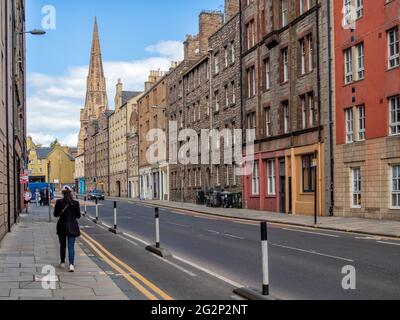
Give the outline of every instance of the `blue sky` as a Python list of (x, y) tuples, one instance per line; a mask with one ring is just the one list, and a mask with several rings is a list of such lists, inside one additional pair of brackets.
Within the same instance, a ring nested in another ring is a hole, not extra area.
[(28, 104), (28, 131), (38, 143), (47, 144), (56, 138), (72, 146), (76, 141), (79, 125), (79, 109), (84, 106), (85, 86), (93, 27), (94, 15), (98, 20), (103, 57), (107, 81), (110, 108), (113, 108), (115, 81), (121, 77), (126, 90), (140, 90), (150, 69), (167, 69), (171, 61), (182, 59), (182, 42), (187, 34), (198, 34), (198, 15), (201, 10), (223, 10), (223, 0), (159, 0), (145, 1), (123, 0), (58, 0), (54, 1), (44, 0), (27, 0), (27, 30), (42, 27), (42, 8), (47, 5), (52, 5), (56, 10), (56, 29), (47, 31), (46, 35), (41, 37), (27, 36)]

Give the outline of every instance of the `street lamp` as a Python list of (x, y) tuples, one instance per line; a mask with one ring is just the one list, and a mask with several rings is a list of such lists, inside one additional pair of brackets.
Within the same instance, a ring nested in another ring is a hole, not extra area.
[(16, 34), (26, 34), (28, 33), (32, 35), (42, 35), (46, 34), (46, 31), (39, 29), (32, 29), (32, 30), (24, 32), (19, 32)]

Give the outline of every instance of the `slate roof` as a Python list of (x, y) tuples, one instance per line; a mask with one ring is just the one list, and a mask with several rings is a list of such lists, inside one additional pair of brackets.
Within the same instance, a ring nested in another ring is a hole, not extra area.
[(129, 100), (141, 94), (141, 92), (133, 91), (122, 91), (122, 105), (126, 104)]
[(42, 160), (46, 159), (48, 155), (49, 155), (52, 150), (52, 148), (46, 147), (41, 147), (36, 149), (38, 159), (41, 160)]

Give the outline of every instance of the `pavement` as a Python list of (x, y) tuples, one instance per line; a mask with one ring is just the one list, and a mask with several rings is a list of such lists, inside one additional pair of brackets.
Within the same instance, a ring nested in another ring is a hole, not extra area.
[(140, 200), (113, 198), (108, 197), (111, 199), (129, 201), (136, 204), (140, 204), (171, 209), (176, 209), (215, 216), (219, 216), (254, 221), (264, 221), (289, 225), (310, 227), (318, 229), (339, 231), (352, 232), (361, 234), (400, 238), (400, 221), (376, 220), (360, 218), (346, 217), (318, 217), (318, 222), (316, 226), (314, 223), (314, 217), (302, 215), (293, 215), (270, 212), (253, 210), (248, 209), (214, 208), (188, 203), (175, 202), (158, 200)]
[[(116, 284), (83, 249), (79, 239), (76, 248), (76, 273), (71, 273), (59, 268), (59, 249), (55, 221), (48, 223), (48, 207), (35, 208), (31, 206), (30, 213), (20, 215), (20, 221), (13, 229), (0, 243), (0, 300), (128, 300), (127, 296)], [(48, 273), (47, 268), (54, 270), (55, 274)], [(49, 289), (44, 289), (43, 284), (51, 285)]]

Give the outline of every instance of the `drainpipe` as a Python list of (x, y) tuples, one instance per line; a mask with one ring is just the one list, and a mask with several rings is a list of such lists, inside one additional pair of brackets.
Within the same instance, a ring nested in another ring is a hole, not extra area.
[(333, 31), (331, 25), (331, 1), (327, 1), (328, 23), (328, 74), (329, 100), (328, 104), (329, 112), (329, 141), (330, 163), (330, 202), (329, 215), (332, 216), (334, 215), (334, 206), (335, 202), (334, 195), (334, 166), (335, 164), (334, 159), (334, 155), (333, 122), (333, 107), (332, 96), (333, 92), (332, 87), (332, 63), (333, 59), (332, 54), (332, 46), (331, 42), (332, 40), (332, 36), (331, 32)]
[[(320, 32), (319, 28), (320, 18), (320, 9), (321, 7), (319, 3), (316, 12), (316, 53), (317, 75), (317, 80), (318, 112), (318, 146), (320, 146), (322, 141), (321, 128), (321, 77), (320, 73), (321, 69), (320, 64)], [(315, 193), (314, 205), (315, 217), (317, 217), (317, 210), (318, 206), (317, 204), (318, 200), (318, 196), (317, 192), (319, 191), (318, 184), (317, 176), (319, 165), (314, 168), (315, 172), (315, 190), (314, 195)], [(315, 154), (315, 158), (322, 156), (316, 151)], [(322, 195), (322, 192), (319, 193)], [(322, 199), (319, 200), (322, 201)], [(319, 162), (320, 165), (320, 161)]]
[(6, 112), (6, 157), (7, 157), (6, 161), (7, 173), (6, 177), (7, 181), (7, 224), (8, 232), (11, 232), (11, 220), (10, 222), (11, 216), (11, 191), (10, 184), (11, 186), (10, 177), (10, 157), (9, 142), (10, 136), (9, 129), (10, 131), (9, 124), (9, 31), (8, 20), (9, 22), (8, 16), (9, 14), (8, 1), (5, 1), (5, 17), (6, 21), (5, 30), (5, 84), (6, 90), (5, 94)]
[[(240, 49), (239, 47), (240, 57), (240, 62), (239, 60), (240, 65), (239, 69), (240, 75), (240, 115), (241, 119), (242, 137), (242, 145), (246, 146), (246, 132), (243, 137), (243, 131), (245, 127), (244, 122), (244, 107), (243, 100), (244, 102), (243, 79), (243, 61), (242, 57), (243, 51), (243, 27), (242, 18), (243, 14), (242, 5), (242, 0), (239, 0), (239, 25), (240, 31), (239, 29), (240, 37), (239, 43)], [(247, 203), (247, 198), (245, 193), (246, 193), (247, 188), (246, 184), (247, 182), (247, 178), (244, 174), (241, 178), (242, 178), (242, 200), (243, 198), (244, 200), (246, 196), (245, 205), (246, 210), (248, 206)]]
[[(15, 109), (15, 57), (16, 51), (15, 40), (16, 30), (14, 30), (15, 22), (15, 1), (12, 1), (12, 28), (13, 26), (12, 33), (12, 66), (11, 64), (12, 70), (12, 114), (13, 118), (12, 125), (12, 137), (15, 147), (15, 122), (16, 118)], [(17, 193), (19, 180), (17, 177), (16, 167), (16, 151), (14, 146), (13, 155), (13, 165), (14, 187), (14, 224), (18, 223), (17, 222), (17, 201), (18, 191)]]

